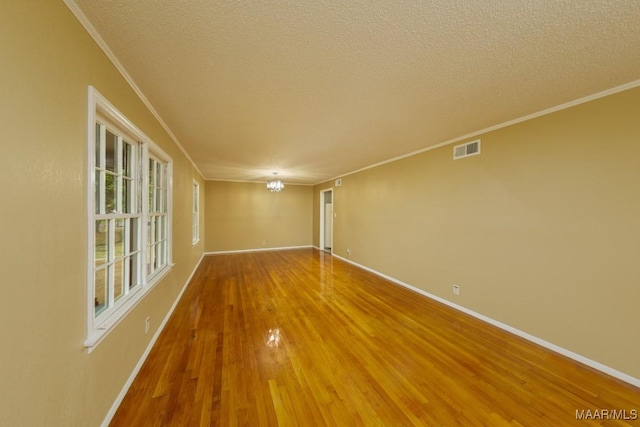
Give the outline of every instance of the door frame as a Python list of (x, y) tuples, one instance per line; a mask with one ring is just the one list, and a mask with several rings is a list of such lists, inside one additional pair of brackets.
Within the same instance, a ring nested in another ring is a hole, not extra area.
[[(331, 188), (320, 190), (320, 218), (319, 229), (320, 233), (319, 238), (319, 250), (325, 251), (325, 213), (325, 202), (327, 193), (331, 193), (331, 203), (333, 204), (333, 208), (335, 211), (335, 199), (333, 190), (333, 186)], [(331, 241), (332, 241), (330, 254), (333, 254), (334, 246), (333, 226), (334, 220), (331, 223)]]

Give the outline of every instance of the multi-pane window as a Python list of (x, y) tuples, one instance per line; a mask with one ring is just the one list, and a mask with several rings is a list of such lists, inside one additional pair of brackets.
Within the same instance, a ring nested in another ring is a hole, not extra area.
[(194, 244), (198, 242), (200, 237), (199, 234), (199, 202), (200, 204), (199, 195), (199, 184), (195, 181), (193, 182), (192, 207), (192, 243)]
[(167, 199), (168, 195), (167, 176), (167, 165), (150, 154), (148, 162), (148, 206), (147, 229), (147, 275), (152, 276), (159, 270), (167, 265), (168, 241), (167, 230), (168, 218)]
[(92, 348), (163, 276), (171, 266), (171, 190), (172, 160), (91, 87), (89, 92), (92, 108), (89, 112), (90, 133), (89, 138), (88, 237), (89, 242), (88, 291), (88, 328), (86, 346)]
[(94, 233), (94, 315), (98, 317), (112, 307), (125, 295), (140, 284), (139, 265), (141, 252), (139, 231), (140, 227), (141, 211), (140, 207), (139, 174), (140, 145), (116, 130), (110, 128), (104, 123), (96, 122), (95, 150)]

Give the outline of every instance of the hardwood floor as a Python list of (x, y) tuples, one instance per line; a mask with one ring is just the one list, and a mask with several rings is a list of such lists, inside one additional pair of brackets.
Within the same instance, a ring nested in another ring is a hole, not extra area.
[[(545, 426), (640, 425), (640, 420), (617, 421), (603, 418), (601, 410), (620, 410), (617, 418), (640, 416), (640, 390), (579, 364), (314, 249), (206, 256), (112, 421), (111, 426), (283, 425), (392, 426), (418, 425), (435, 426)], [(576, 410), (582, 415), (593, 419), (576, 420)]]

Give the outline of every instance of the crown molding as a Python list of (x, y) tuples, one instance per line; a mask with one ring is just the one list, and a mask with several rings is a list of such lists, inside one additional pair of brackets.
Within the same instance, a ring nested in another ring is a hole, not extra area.
[(75, 2), (74, 0), (63, 0), (63, 2), (93, 39), (129, 85), (156, 119), (165, 131), (198, 173), (204, 181), (205, 178), (201, 171), (166, 123), (147, 98), (124, 67), (93, 25)]
[(489, 127), (467, 134), (421, 149), (389, 159), (352, 171), (324, 180), (313, 185), (318, 185), (380, 166), (445, 146), (480, 136), (487, 133), (553, 113), (624, 91), (632, 89), (640, 86), (640, 80), (636, 80), (631, 82), (590, 95), (537, 112)]

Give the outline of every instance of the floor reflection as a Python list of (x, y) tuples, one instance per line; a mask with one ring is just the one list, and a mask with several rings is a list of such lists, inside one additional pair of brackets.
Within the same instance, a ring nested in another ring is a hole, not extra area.
[(275, 328), (273, 329), (269, 329), (267, 333), (265, 335), (265, 343), (267, 347), (272, 348), (277, 348), (281, 342), (281, 332), (279, 328)]
[(334, 286), (333, 257), (328, 253), (321, 251), (320, 254), (320, 295), (324, 300), (332, 301), (334, 297)]

